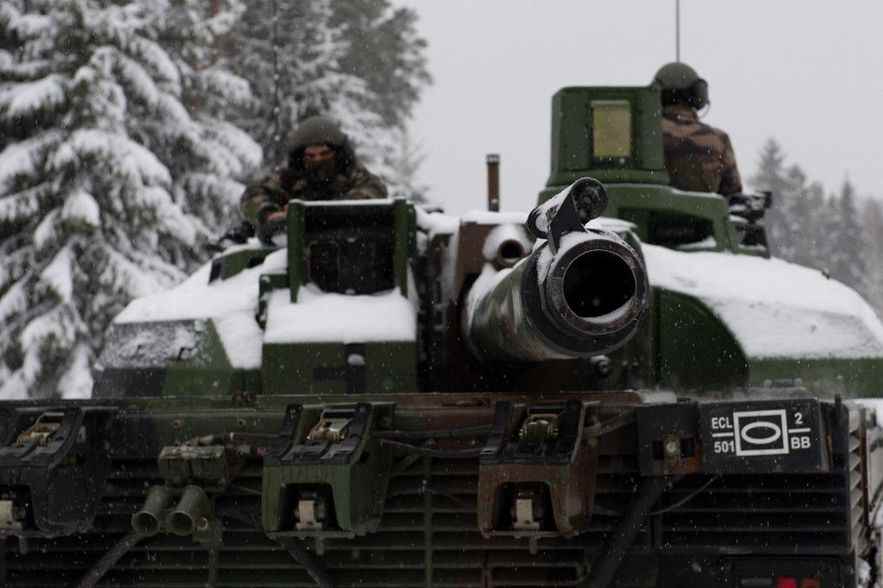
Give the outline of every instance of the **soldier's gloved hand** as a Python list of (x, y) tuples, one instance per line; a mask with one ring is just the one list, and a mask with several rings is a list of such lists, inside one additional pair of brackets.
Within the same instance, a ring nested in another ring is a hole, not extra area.
[(748, 209), (748, 195), (740, 193), (735, 193), (728, 195), (728, 207), (731, 214), (735, 214), (741, 216), (741, 213)]
[(287, 226), (287, 210), (281, 210), (266, 215), (258, 225), (257, 230), (259, 239), (264, 243), (270, 245), (274, 245), (274, 236), (284, 233)]
[(229, 229), (216, 241), (206, 246), (207, 250), (212, 253), (217, 253), (223, 251), (231, 246), (247, 243), (248, 239), (256, 235), (255, 228), (247, 221), (242, 221), (237, 225), (233, 226)]
[(764, 216), (767, 207), (765, 195), (736, 193), (728, 195), (729, 201), (728, 205), (730, 214), (744, 218), (751, 222), (755, 222)]

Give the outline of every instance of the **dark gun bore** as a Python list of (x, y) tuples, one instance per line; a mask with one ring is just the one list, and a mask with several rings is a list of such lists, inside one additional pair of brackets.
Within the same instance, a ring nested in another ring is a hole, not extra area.
[(566, 270), (563, 285), (564, 300), (572, 312), (582, 319), (603, 322), (606, 317), (619, 311), (633, 300), (636, 289), (636, 280), (628, 263), (619, 256), (611, 252), (599, 250), (586, 253), (575, 259)]

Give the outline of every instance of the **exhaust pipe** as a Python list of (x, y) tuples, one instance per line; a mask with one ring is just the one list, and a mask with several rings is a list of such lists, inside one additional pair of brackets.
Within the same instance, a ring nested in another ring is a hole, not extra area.
[(169, 488), (165, 486), (153, 486), (150, 489), (142, 509), (132, 515), (131, 520), (132, 529), (138, 534), (146, 536), (152, 536), (157, 534), (160, 530), (160, 523), (162, 519), (163, 512), (168, 508), (172, 498), (172, 494)]
[(487, 154), (486, 158), (487, 172), (487, 189), (488, 211), (496, 212), (500, 210), (500, 178), (499, 174), (500, 160), (499, 154)]
[(210, 524), (211, 505), (208, 497), (202, 488), (189, 484), (184, 490), (181, 498), (176, 507), (166, 516), (166, 527), (168, 531), (180, 536), (190, 536), (196, 531), (202, 531), (207, 530)]

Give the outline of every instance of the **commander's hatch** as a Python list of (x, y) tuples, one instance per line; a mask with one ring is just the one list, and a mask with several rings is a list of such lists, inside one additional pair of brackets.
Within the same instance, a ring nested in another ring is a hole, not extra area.
[(567, 87), (556, 92), (552, 104), (551, 171), (546, 188), (539, 194), (539, 203), (544, 201), (581, 177), (590, 176), (602, 181), (608, 189), (609, 203), (604, 215), (629, 221), (642, 242), (679, 250), (744, 251), (738, 246), (736, 232), (730, 222), (726, 200), (716, 194), (678, 191), (669, 185), (670, 179), (665, 167), (661, 122), (661, 105), (659, 91), (653, 87)]
[(580, 177), (589, 175), (607, 184), (626, 182), (668, 185), (669, 181), (664, 162), (660, 124), (661, 109), (658, 89), (647, 87), (570, 87), (559, 90), (553, 97), (551, 171), (547, 187), (568, 185)]
[(408, 285), (407, 274), (409, 253), (414, 245), (415, 222), (413, 207), (403, 199), (388, 200), (310, 201), (292, 200), (288, 207), (288, 276), (292, 302), (297, 300), (299, 287), (307, 283), (314, 284), (323, 291), (345, 294), (372, 294), (397, 287), (403, 295), (407, 295)]
[(261, 355), (262, 392), (268, 394), (346, 394), (408, 392), (416, 389), (417, 351), (417, 306), (410, 266), (416, 244), (415, 212), (412, 204), (400, 198), (380, 200), (290, 201), (287, 210), (287, 272), (260, 275), (257, 320), (263, 331)]

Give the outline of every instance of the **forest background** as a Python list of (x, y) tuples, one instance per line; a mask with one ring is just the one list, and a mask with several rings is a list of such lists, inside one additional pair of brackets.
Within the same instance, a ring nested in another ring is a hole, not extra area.
[[(0, 398), (31, 396), (88, 397), (92, 386), (92, 371), (110, 321), (133, 298), (174, 285), (210, 256), (209, 246), (239, 218), (235, 208), (245, 183), (284, 160), (285, 134), (307, 116), (322, 113), (337, 119), (354, 139), (361, 157), (390, 184), (391, 192), (421, 200), (443, 198), (442, 187), (433, 193), (419, 182), (421, 151), (409, 132), (409, 121), (423, 89), (432, 82), (426, 59), (426, 41), (417, 33), (415, 9), (395, 6), (388, 0), (248, 0), (203, 0), (7, 0), (0, 4), (0, 333)], [(861, 291), (883, 315), (883, 214), (878, 200), (860, 197), (849, 181), (832, 194), (784, 156), (783, 149), (771, 139), (750, 182), (754, 188), (773, 190), (777, 203), (768, 216), (768, 229), (777, 256), (816, 268)]]

